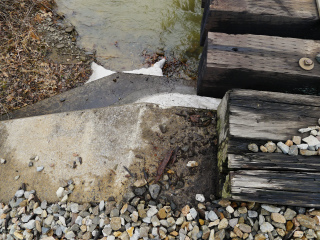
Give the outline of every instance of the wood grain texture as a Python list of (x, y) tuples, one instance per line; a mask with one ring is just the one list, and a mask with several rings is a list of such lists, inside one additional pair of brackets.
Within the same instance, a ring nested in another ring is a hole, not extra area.
[(315, 39), (320, 39), (320, 35), (318, 33), (320, 26), (318, 21), (319, 17), (315, 0), (263, 0), (259, 1), (255, 0), (239, 0), (235, 1), (231, 0), (215, 0), (205, 9), (201, 29), (201, 44), (203, 45), (208, 32), (209, 31), (230, 33), (237, 34), (253, 34), (300, 38)]
[(199, 67), (198, 86), (198, 94), (207, 96), (218, 97), (222, 97), (226, 91), (232, 88), (243, 88), (270, 91), (278, 91), (302, 94), (320, 94), (320, 64), (316, 62), (313, 70), (309, 71), (304, 70), (299, 66), (298, 62), (300, 58), (305, 57), (312, 58), (315, 62), (315, 56), (320, 52), (320, 41), (275, 37), (271, 36), (249, 35), (231, 35), (223, 33), (213, 33), (209, 32)]
[(300, 134), (297, 129), (317, 125), (320, 109), (320, 97), (251, 90), (235, 89), (227, 92), (220, 105), (217, 112), (218, 120), (219, 147), (218, 158), (218, 166), (221, 176), (227, 175), (226, 181), (221, 183), (223, 187), (220, 191), (222, 195), (238, 201), (255, 201), (274, 204), (320, 207), (320, 190), (318, 186), (320, 179), (320, 156), (291, 156), (281, 153), (253, 153), (248, 150), (248, 143), (255, 143), (259, 146), (270, 140), (276, 143), (290, 139), (295, 135), (305, 137), (309, 134)]
[(244, 170), (242, 171), (230, 172), (230, 193), (233, 199), (243, 201), (255, 201), (265, 203), (304, 206), (319, 207), (320, 191), (318, 187), (318, 183), (320, 179), (320, 173), (306, 173), (271, 171), (265, 171), (261, 170), (255, 171), (248, 171)]

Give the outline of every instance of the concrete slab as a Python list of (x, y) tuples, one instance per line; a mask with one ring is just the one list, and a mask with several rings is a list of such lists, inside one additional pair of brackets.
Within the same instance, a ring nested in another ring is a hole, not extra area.
[[(116, 73), (114, 74), (92, 82), (39, 102), (16, 111), (9, 116), (11, 119), (42, 115), (56, 113), (80, 110), (105, 107), (116, 104), (120, 105), (134, 102), (141, 98), (160, 93), (172, 93), (191, 94), (196, 95), (195, 82), (181, 79), (175, 79), (163, 77), (120, 73)], [(4, 121), (8, 119), (8, 115), (2, 115), (0, 119)]]
[[(157, 167), (169, 149), (180, 147), (176, 163), (168, 167), (174, 171), (170, 188), (165, 190), (168, 197), (175, 195), (182, 202), (192, 199), (189, 194), (204, 193), (208, 196), (215, 191), (214, 171), (215, 161), (215, 111), (186, 108), (173, 108), (163, 109), (155, 104), (136, 104), (78, 111), (4, 121), (0, 122), (0, 157), (7, 160), (7, 164), (0, 164), (0, 200), (6, 202), (11, 198), (22, 183), (26, 183), (28, 189), (35, 189), (40, 199), (45, 199), (51, 202), (58, 200), (55, 193), (59, 186), (71, 178), (75, 183), (75, 189), (69, 199), (78, 202), (98, 201), (113, 196), (120, 201), (125, 192), (129, 191), (128, 184), (144, 176), (143, 169), (148, 173), (148, 182), (154, 179)], [(187, 161), (196, 160), (200, 166), (193, 169), (186, 167)], [(73, 162), (77, 160), (74, 154), (78, 154), (82, 159), (82, 166), (78, 162), (76, 168), (72, 168)], [(128, 168), (134, 174), (134, 178), (129, 176), (124, 167)], [(44, 166), (44, 170), (40, 172), (35, 171), (37, 166)], [(164, 134), (159, 128), (160, 124), (166, 125)], [(29, 159), (38, 155), (40, 160), (36, 161)], [(34, 167), (28, 167), (29, 161), (34, 161)], [(19, 180), (14, 179), (19, 175)]]

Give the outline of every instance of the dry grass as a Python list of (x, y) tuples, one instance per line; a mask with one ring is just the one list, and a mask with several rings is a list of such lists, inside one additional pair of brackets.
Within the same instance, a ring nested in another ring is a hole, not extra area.
[(54, 4), (52, 0), (0, 0), (0, 37), (1, 41), (0, 48), (0, 114), (5, 114), (11, 111), (36, 102), (38, 101), (83, 84), (89, 76), (91, 72), (89, 63), (68, 64), (62, 64), (56, 63), (47, 58), (48, 53), (50, 53), (51, 49), (36, 30), (36, 23), (41, 24), (44, 18), (49, 15), (54, 15), (52, 9)]

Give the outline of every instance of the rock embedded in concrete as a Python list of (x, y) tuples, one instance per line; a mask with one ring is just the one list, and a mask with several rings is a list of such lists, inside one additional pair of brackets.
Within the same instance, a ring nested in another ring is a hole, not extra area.
[(36, 168), (37, 172), (39, 172), (43, 171), (44, 167), (42, 166), (40, 166)]
[(157, 198), (160, 192), (161, 188), (158, 184), (153, 184), (149, 186), (149, 191), (152, 198), (155, 199)]
[(202, 202), (205, 202), (205, 198), (203, 194), (196, 194), (196, 201), (204, 203)]

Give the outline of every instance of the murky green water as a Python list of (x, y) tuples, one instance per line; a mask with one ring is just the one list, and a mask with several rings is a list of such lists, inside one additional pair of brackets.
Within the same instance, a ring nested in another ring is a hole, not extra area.
[(96, 49), (98, 59), (106, 68), (118, 71), (135, 69), (142, 67), (144, 58), (141, 55), (143, 51), (154, 52), (161, 50), (164, 51), (165, 55), (180, 59), (187, 60), (187, 65), (194, 68), (197, 66), (201, 50), (199, 46), (199, 38), (201, 18), (202, 17), (201, 0), (56, 0), (58, 7), (58, 11), (64, 13), (66, 17), (76, 28), (80, 36), (78, 43), (87, 49)]

